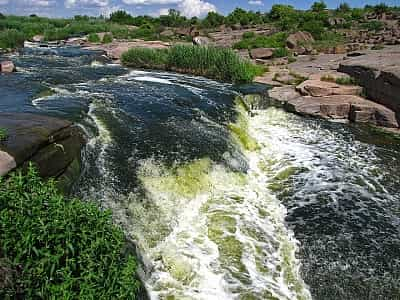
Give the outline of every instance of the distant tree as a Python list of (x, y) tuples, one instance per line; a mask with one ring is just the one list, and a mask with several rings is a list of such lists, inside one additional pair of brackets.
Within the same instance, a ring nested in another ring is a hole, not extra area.
[(181, 15), (180, 11), (174, 9), (171, 9), (168, 11), (168, 15), (164, 15), (160, 16), (160, 23), (162, 26), (173, 27), (181, 27), (185, 25), (186, 25), (187, 21), (186, 17), (182, 16)]
[(130, 25), (133, 23), (133, 17), (129, 14), (126, 12), (122, 10), (121, 10), (111, 13), (109, 20), (114, 23)]
[(224, 24), (224, 16), (221, 15), (215, 12), (209, 12), (206, 18), (203, 20), (204, 24), (203, 26), (205, 27), (209, 27), (214, 28), (223, 24)]
[(5, 19), (6, 18), (1, 12), (0, 15), (0, 19)]
[(36, 18), (39, 17), (35, 14), (32, 14), (28, 17), (32, 18)]
[(385, 3), (381, 3), (373, 7), (373, 11), (377, 14), (381, 14), (386, 13), (390, 11), (390, 9)]
[(338, 12), (343, 13), (347, 13), (351, 11), (351, 8), (349, 4), (345, 2), (341, 3), (337, 9)]
[(311, 7), (311, 10), (314, 12), (320, 12), (324, 11), (327, 7), (324, 1), (320, 0), (322, 1), (316, 2), (315, 1)]
[(79, 21), (89, 21), (90, 17), (89, 19), (89, 16), (85, 15), (75, 15), (74, 18), (74, 20)]
[(277, 5), (273, 5), (269, 14), (269, 17), (273, 20), (277, 20), (286, 18), (290, 18), (294, 16), (295, 14), (295, 10), (293, 6), (289, 5), (283, 5), (279, 4)]

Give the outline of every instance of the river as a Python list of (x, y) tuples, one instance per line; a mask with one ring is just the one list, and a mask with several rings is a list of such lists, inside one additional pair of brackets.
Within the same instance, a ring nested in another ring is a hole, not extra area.
[(242, 88), (202, 78), (162, 72), (144, 72), (102, 62), (98, 53), (71, 48), (57, 50), (29, 51), (12, 57), (18, 69), (18, 74), (0, 76), (0, 111), (41, 113), (75, 121), (88, 135), (88, 143), (84, 151), (84, 171), (74, 190), (74, 195), (96, 202), (104, 208), (111, 209), (115, 221), (136, 244), (141, 261), (141, 276), (151, 299), (368, 299), (400, 299), (400, 142), (390, 136), (362, 127), (300, 117), (276, 108), (255, 109), (249, 114), (238, 99)]

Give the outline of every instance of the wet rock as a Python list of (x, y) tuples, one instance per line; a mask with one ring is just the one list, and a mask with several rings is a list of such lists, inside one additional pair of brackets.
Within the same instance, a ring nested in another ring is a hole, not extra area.
[(11, 73), (15, 71), (16, 69), (14, 63), (11, 61), (3, 61), (1, 62), (0, 63), (0, 72), (3, 73)]
[(80, 157), (81, 149), (84, 143), (84, 139), (80, 129), (74, 126), (71, 122), (52, 117), (21, 113), (0, 113), (0, 128), (4, 128), (8, 134), (6, 140), (0, 142), (0, 172), (3, 176), (17, 167), (27, 168), (29, 162), (33, 162), (38, 168), (40, 176), (47, 178), (51, 177), (60, 178), (67, 171), (72, 172), (71, 168), (77, 170), (79, 176), (80, 164)]
[(360, 95), (362, 91), (361, 87), (353, 85), (340, 85), (333, 82), (324, 81), (316, 80), (307, 80), (302, 83), (296, 87), (296, 90), (300, 92), (303, 95), (318, 97), (334, 95)]
[(36, 35), (32, 37), (32, 41), (35, 42), (43, 42), (44, 40), (44, 35)]
[(254, 49), (251, 49), (250, 52), (250, 57), (253, 59), (269, 59), (273, 57), (273, 53), (274, 49), (272, 48), (258, 48)]
[(289, 35), (286, 42), (288, 48), (293, 49), (297, 48), (300, 46), (302, 46), (313, 43), (314, 42), (314, 38), (312, 36), (309, 32), (301, 31)]

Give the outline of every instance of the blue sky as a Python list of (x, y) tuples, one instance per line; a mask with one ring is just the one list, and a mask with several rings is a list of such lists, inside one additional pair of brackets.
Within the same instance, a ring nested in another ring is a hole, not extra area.
[[(127, 11), (134, 15), (140, 15), (145, 14), (154, 16), (165, 13), (169, 8), (174, 8), (179, 10), (185, 15), (189, 17), (206, 15), (208, 11), (216, 11), (222, 14), (227, 14), (236, 7), (241, 7), (247, 9), (265, 11), (270, 9), (273, 4), (289, 4), (301, 9), (310, 7), (314, 0), (305, 0), (301, 1), (291, 0), (0, 0), (0, 12), (4, 14), (11, 14), (24, 15), (35, 14), (43, 16), (61, 17), (82, 14), (92, 15), (107, 14), (115, 10), (122, 9)], [(360, 7), (369, 4), (377, 4), (382, 2), (382, 0), (347, 0), (346, 2), (355, 7)], [(330, 8), (336, 8), (339, 4), (346, 0), (327, 0), (326, 2)], [(400, 0), (386, 0), (385, 3), (389, 5), (400, 5)]]

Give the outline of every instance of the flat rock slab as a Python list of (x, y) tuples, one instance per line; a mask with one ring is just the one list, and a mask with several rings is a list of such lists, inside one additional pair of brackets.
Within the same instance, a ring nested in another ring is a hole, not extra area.
[(74, 159), (80, 159), (80, 151), (84, 141), (80, 130), (68, 121), (52, 117), (33, 114), (17, 113), (0, 113), (0, 128), (5, 129), (7, 136), (5, 140), (0, 142), (0, 175), (4, 175), (15, 168), (20, 166), (22, 167), (30, 161), (34, 162), (38, 167), (40, 175), (44, 177), (58, 177), (69, 166)]
[(315, 97), (319, 97), (335, 95), (360, 95), (363, 89), (359, 86), (351, 85), (339, 85), (334, 82), (315, 80), (307, 80), (302, 83), (295, 88), (303, 95), (307, 95)]

